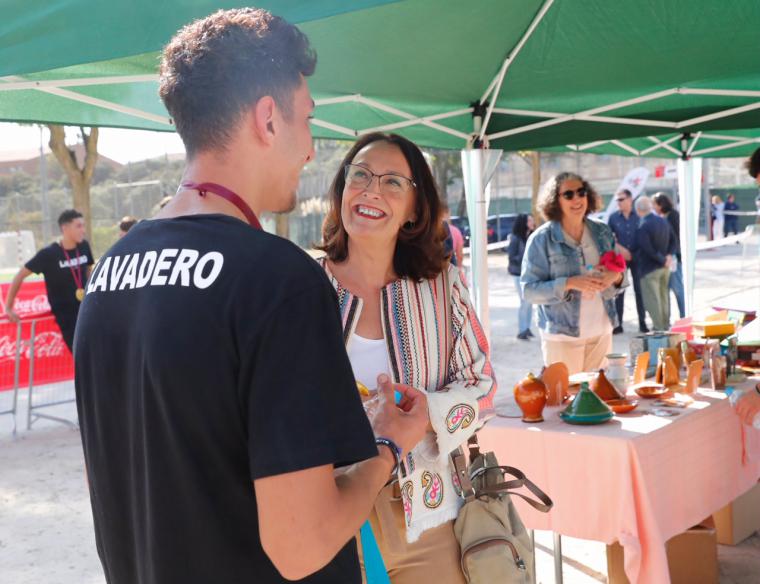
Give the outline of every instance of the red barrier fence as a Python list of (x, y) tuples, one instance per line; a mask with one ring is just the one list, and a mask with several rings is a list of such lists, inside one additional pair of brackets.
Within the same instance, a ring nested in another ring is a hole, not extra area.
[[(39, 413), (39, 408), (73, 402), (74, 398), (74, 368), (72, 356), (65, 344), (62, 335), (54, 318), (51, 314), (43, 282), (29, 282), (22, 286), (14, 308), (22, 320), (18, 325), (10, 322), (4, 315), (0, 316), (0, 414), (14, 414), (14, 422), (17, 411), (18, 393), (23, 386), (29, 387), (29, 403), (27, 427), (31, 427), (34, 420), (43, 417), (70, 424), (69, 420)], [(0, 285), (0, 293), (5, 299), (8, 284)]]
[[(0, 321), (0, 346), (5, 347), (0, 358), (0, 415), (7, 414), (13, 415), (13, 432), (16, 433), (16, 415), (18, 403), (18, 395), (20, 368), (20, 360), (22, 349), (22, 344), (14, 340), (20, 338), (21, 324), (14, 325), (7, 321)], [(11, 338), (11, 334), (5, 335), (3, 329), (7, 332), (12, 333), (13, 343), (5, 342), (5, 337)]]

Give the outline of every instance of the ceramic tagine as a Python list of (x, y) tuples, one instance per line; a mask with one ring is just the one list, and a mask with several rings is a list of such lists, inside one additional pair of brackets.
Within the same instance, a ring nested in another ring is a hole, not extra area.
[(590, 389), (599, 397), (603, 400), (621, 399), (625, 397), (609, 380), (604, 369), (600, 369), (597, 376), (591, 380)]
[(606, 405), (598, 395), (591, 391), (587, 382), (581, 383), (581, 389), (571, 404), (560, 413), (560, 418), (567, 423), (576, 424), (597, 424), (605, 422), (613, 418), (614, 414), (607, 404)]
[(543, 382), (530, 372), (526, 377), (515, 385), (514, 390), (515, 401), (523, 413), (522, 421), (531, 423), (544, 421), (542, 414), (544, 408), (547, 402), (547, 389)]

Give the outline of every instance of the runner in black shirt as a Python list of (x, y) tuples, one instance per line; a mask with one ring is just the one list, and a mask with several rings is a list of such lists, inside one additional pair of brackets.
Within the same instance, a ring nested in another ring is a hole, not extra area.
[[(100, 260), (88, 285), (75, 339), (77, 400), (99, 552), (108, 584), (276, 583), (302, 578), (309, 582), (348, 584), (361, 582), (354, 538), (398, 459), (422, 438), (429, 419), (423, 394), (403, 390), (410, 403), (405, 412), (396, 407), (388, 377), (380, 381), (380, 409), (369, 427), (345, 352), (334, 290), (316, 263), (291, 243), (261, 231), (256, 214), (291, 208), (300, 170), (313, 154), (308, 118), (314, 106), (304, 78), (315, 65), (306, 40), (296, 28), (262, 10), (242, 9), (218, 12), (183, 29), (165, 49), (161, 72), (161, 93), (188, 151), (188, 163), (179, 192), (155, 219), (139, 223)], [(337, 475), (333, 468), (354, 464)]]
[(66, 210), (59, 217), (58, 222), (62, 235), (60, 240), (40, 250), (15, 276), (8, 293), (6, 301), (6, 313), (11, 322), (18, 322), (18, 317), (12, 309), (17, 294), (24, 279), (33, 273), (43, 274), (49, 303), (67, 346), (71, 351), (77, 317), (81, 302), (84, 297), (84, 289), (94, 263), (93, 256), (89, 243), (85, 239), (85, 227), (82, 213), (75, 210)]

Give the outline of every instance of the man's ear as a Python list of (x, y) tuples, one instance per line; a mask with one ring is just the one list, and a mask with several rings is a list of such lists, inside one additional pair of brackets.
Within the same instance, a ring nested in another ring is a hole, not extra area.
[(274, 140), (276, 130), (275, 121), (276, 104), (274, 100), (271, 96), (264, 96), (256, 102), (252, 110), (252, 118), (253, 128), (252, 128), (259, 140), (268, 145)]

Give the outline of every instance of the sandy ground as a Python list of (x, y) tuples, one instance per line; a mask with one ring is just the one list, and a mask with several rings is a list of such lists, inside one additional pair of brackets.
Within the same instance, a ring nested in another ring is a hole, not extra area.
[[(62, 425), (44, 420), (37, 421), (31, 431), (26, 431), (26, 400), (23, 391), (19, 400), (19, 433), (13, 437), (11, 416), (0, 416), (0, 584), (103, 584), (104, 580), (95, 548), (89, 501), (84, 479), (82, 452), (78, 432)], [(490, 258), (491, 310), (494, 366), (502, 388), (498, 400), (508, 400), (512, 384), (529, 370), (539, 372), (541, 365), (539, 341), (517, 341), (517, 299), (512, 281), (506, 270), (507, 261), (504, 253), (494, 253)], [(760, 257), (742, 262), (740, 245), (700, 253), (698, 259), (696, 310), (727, 300), (760, 307)], [(604, 544), (563, 537), (565, 582), (574, 584), (606, 582), (606, 561)], [(760, 581), (760, 536), (756, 535), (737, 547), (720, 546), (721, 582), (727, 584), (748, 584)], [(538, 581), (548, 584), (555, 581), (551, 558), (552, 534), (542, 532), (537, 534)], [(614, 337), (614, 349), (626, 352), (637, 327), (632, 291), (626, 301), (625, 334)], [(75, 419), (75, 409), (71, 405), (54, 407), (49, 413)], [(0, 410), (4, 410), (6, 396), (0, 393)]]

